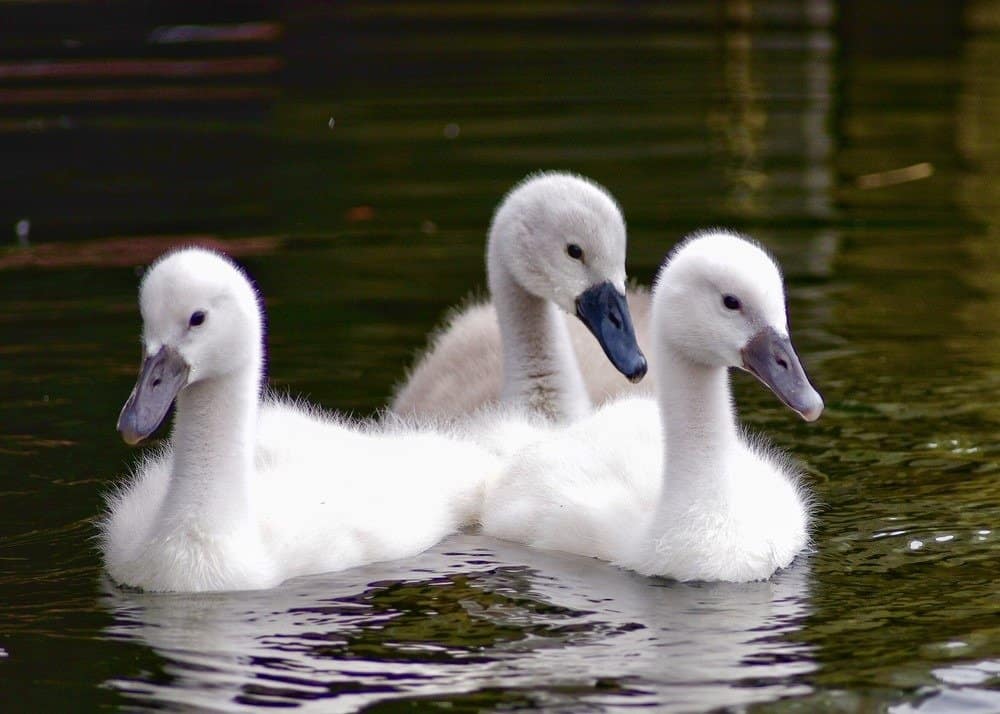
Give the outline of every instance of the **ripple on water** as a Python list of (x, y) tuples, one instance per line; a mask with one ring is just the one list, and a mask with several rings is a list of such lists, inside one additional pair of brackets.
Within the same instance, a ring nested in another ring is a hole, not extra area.
[[(410, 563), (371, 566), (347, 573), (299, 579), (266, 593), (194, 596), (152, 596), (109, 589), (105, 601), (115, 620), (108, 635), (145, 644), (163, 657), (163, 671), (113, 679), (109, 684), (136, 700), (218, 707), (240, 704), (314, 703), (325, 710), (346, 710), (403, 697), (409, 701), (444, 700), (466, 707), (488, 695), (492, 701), (530, 702), (534, 705), (675, 703), (678, 708), (706, 702), (719, 706), (768, 700), (807, 689), (795, 678), (814, 669), (809, 647), (786, 638), (800, 626), (806, 608), (806, 563), (770, 582), (735, 586), (684, 585), (637, 577), (593, 560), (527, 550), (476, 536), (454, 538)], [(460, 573), (441, 576), (458, 564)]]

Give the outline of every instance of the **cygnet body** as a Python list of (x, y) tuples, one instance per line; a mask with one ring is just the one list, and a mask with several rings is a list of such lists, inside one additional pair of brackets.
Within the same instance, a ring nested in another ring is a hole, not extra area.
[(612, 364), (622, 382), (638, 381), (646, 374), (646, 362), (637, 342), (625, 294), (626, 227), (617, 204), (605, 190), (585, 178), (563, 173), (542, 173), (528, 177), (504, 198), (493, 217), (487, 243), (487, 269), (492, 302), (468, 306), (450, 317), (396, 393), (390, 409), (397, 414), (431, 418), (460, 417), (497, 402), (558, 422), (570, 421), (590, 413), (591, 403), (570, 338), (566, 317), (579, 322), (604, 350), (603, 360)]
[(101, 528), (101, 547), (107, 571), (117, 583), (153, 591), (199, 591), (268, 588), (294, 576), (342, 569), (366, 563), (415, 555), (473, 519), (481, 502), (484, 479), (497, 473), (498, 463), (488, 452), (443, 434), (415, 430), (403, 425), (362, 425), (327, 415), (307, 405), (260, 396), (263, 335), (261, 306), (246, 276), (222, 255), (199, 249), (186, 249), (166, 255), (149, 269), (140, 288), (145, 363), (119, 419), (119, 430), (128, 443), (137, 443), (155, 431), (176, 397), (174, 428), (167, 446), (143, 458), (129, 481), (111, 494)]
[(819, 417), (824, 403), (809, 382), (789, 339), (782, 282), (778, 266), (761, 248), (736, 234), (718, 230), (693, 235), (672, 253), (657, 280), (653, 296), (651, 357), (657, 380), (657, 399), (629, 397), (606, 405), (590, 417), (559, 430), (550, 430), (511, 457), (500, 479), (488, 486), (482, 521), (484, 532), (504, 539), (601, 558), (640, 573), (689, 580), (747, 581), (765, 579), (789, 564), (808, 543), (809, 503), (796, 471), (783, 456), (740, 433), (729, 387), (728, 368), (737, 366), (752, 373), (809, 422)]

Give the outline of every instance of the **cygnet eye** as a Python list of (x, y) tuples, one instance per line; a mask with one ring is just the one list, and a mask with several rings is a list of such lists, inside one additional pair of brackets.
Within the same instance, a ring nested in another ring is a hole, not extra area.
[(189, 326), (194, 327), (201, 326), (199, 325), (203, 324), (206, 318), (206, 314), (203, 310), (199, 310), (192, 313), (189, 320)]
[(567, 254), (572, 258), (578, 260), (582, 260), (583, 256), (583, 250), (578, 244), (572, 243), (567, 245)]
[(732, 295), (725, 295), (723, 298), (723, 303), (726, 308), (730, 310), (739, 310), (741, 306), (740, 300)]

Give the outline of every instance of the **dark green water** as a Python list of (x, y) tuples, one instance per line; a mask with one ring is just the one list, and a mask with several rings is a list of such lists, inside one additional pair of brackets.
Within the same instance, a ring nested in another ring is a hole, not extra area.
[[(156, 18), (130, 17), (138, 45), (91, 30), (32, 24), (42, 48), (13, 44), (0, 72), (1, 224), (12, 247), (0, 249), (0, 679), (4, 711), (125, 709), (234, 710), (287, 705), (324, 711), (536, 708), (597, 711), (637, 706), (686, 711), (729, 707), (784, 711), (1000, 712), (1000, 406), (1000, 139), (1000, 34), (988, 2), (959, 4), (958, 32), (926, 8), (896, 18), (897, 36), (868, 37), (856, 3), (845, 3), (837, 20), (824, 2), (633, 5), (628, 12), (601, 5), (571, 16), (562, 5), (511, 6), (498, 19), (469, 3), (302, 7), (276, 19), (284, 38), (149, 49)], [(819, 504), (814, 550), (769, 582), (745, 585), (679, 584), (636, 577), (596, 561), (534, 551), (472, 535), (451, 538), (417, 559), (291, 581), (273, 591), (210, 596), (152, 596), (119, 591), (104, 581), (92, 538), (103, 495), (137, 457), (113, 431), (138, 363), (137, 275), (167, 246), (212, 234), (245, 263), (268, 300), (271, 382), (332, 408), (366, 414), (379, 407), (443, 311), (482, 284), (482, 241), (492, 207), (513, 181), (538, 168), (567, 168), (591, 176), (616, 194), (630, 224), (630, 274), (648, 283), (664, 253), (688, 230), (715, 223), (746, 229), (772, 249), (785, 267), (795, 343), (829, 407), (818, 424), (804, 425), (749, 379), (735, 375), (742, 418), (805, 463)], [(282, 68), (234, 78), (12, 78), (9, 67), (78, 57), (185, 56), (270, 57)], [(30, 220), (29, 247), (18, 247), (13, 224)], [(155, 100), (135, 94), (149, 85), (178, 91)]]

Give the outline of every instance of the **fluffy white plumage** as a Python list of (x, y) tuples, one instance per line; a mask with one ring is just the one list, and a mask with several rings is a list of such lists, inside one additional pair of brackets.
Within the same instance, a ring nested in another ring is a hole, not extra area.
[[(420, 431), (401, 422), (379, 426), (354, 423), (325, 414), (307, 405), (259, 396), (263, 334), (257, 297), (243, 273), (220, 255), (196, 248), (168, 254), (148, 271), (139, 290), (146, 361), (161, 359), (160, 372), (145, 367), (118, 425), (128, 439), (135, 441), (150, 433), (163, 417), (144, 413), (170, 374), (163, 357), (173, 355), (173, 365), (188, 374), (177, 395), (174, 429), (168, 446), (141, 459), (132, 478), (109, 497), (107, 513), (101, 524), (101, 546), (107, 571), (119, 583), (153, 591), (196, 591), (268, 588), (297, 575), (329, 571), (417, 554), (474, 519), (481, 502), (485, 479), (496, 476), (500, 464), (490, 453), (442, 433)], [(195, 325), (197, 312), (203, 313), (203, 323)]]
[[(497, 402), (524, 408), (555, 421), (571, 420), (591, 412), (590, 394), (599, 397), (630, 382), (608, 360), (593, 335), (576, 316), (578, 297), (593, 286), (609, 282), (620, 295), (625, 293), (626, 228), (616, 201), (601, 187), (584, 178), (561, 172), (534, 174), (513, 188), (497, 208), (490, 228), (487, 249), (487, 268), (492, 302), (470, 304), (454, 311), (432, 336), (428, 348), (396, 391), (390, 407), (394, 413), (424, 417), (460, 417)], [(570, 243), (580, 248), (583, 257), (577, 260), (566, 253)], [(593, 382), (589, 389), (581, 375), (578, 357)], [(646, 305), (642, 292), (628, 300)]]
[(729, 388), (728, 367), (743, 367), (755, 373), (791, 407), (811, 421), (819, 416), (823, 401), (811, 387), (788, 340), (783, 287), (778, 267), (759, 247), (730, 232), (714, 231), (693, 236), (674, 251), (659, 277), (653, 295), (653, 365), (657, 373), (658, 399), (626, 398), (608, 404), (589, 417), (561, 429), (548, 429), (511, 458), (502, 477), (488, 486), (482, 521), (485, 533), (535, 546), (599, 557), (640, 573), (684, 580), (750, 581), (769, 578), (776, 569), (786, 567), (808, 543), (808, 500), (795, 470), (781, 455), (742, 435), (737, 424)]

